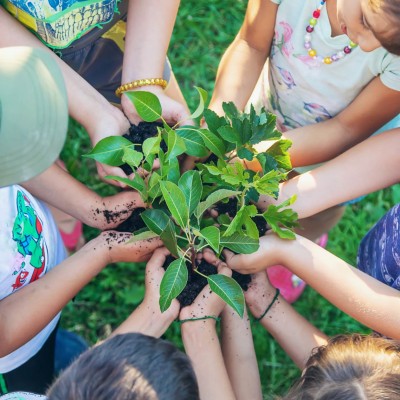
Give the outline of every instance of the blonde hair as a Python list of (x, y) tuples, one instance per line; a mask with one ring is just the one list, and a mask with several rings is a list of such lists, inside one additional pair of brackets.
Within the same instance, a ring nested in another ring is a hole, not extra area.
[(355, 335), (339, 335), (331, 339), (326, 346), (322, 346), (316, 349), (309, 359), (300, 379), (283, 400), (396, 400), (400, 398), (400, 343), (396, 341), (374, 336)]

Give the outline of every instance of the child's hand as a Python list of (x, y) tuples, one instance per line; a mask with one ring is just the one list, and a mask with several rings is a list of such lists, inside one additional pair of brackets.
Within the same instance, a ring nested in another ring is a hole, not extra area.
[(260, 246), (258, 250), (251, 254), (236, 254), (228, 250), (224, 250), (223, 253), (228, 267), (243, 274), (254, 274), (270, 266), (278, 264), (284, 264), (284, 245), (291, 241), (281, 239), (274, 233), (270, 231), (260, 238)]
[(102, 230), (111, 229), (115, 228), (129, 217), (136, 208), (144, 207), (146, 206), (138, 192), (130, 190), (118, 193), (112, 196), (101, 198), (92, 205), (86, 219), (82, 222), (92, 227)]
[(155, 251), (146, 265), (145, 278), (145, 282), (146, 290), (144, 299), (142, 305), (147, 309), (152, 312), (153, 316), (156, 315), (163, 320), (166, 318), (172, 322), (172, 321), (176, 319), (179, 313), (180, 307), (178, 300), (174, 299), (168, 309), (163, 314), (160, 310), (159, 302), (160, 296), (160, 284), (165, 272), (163, 265), (167, 257), (171, 253), (164, 247), (162, 247), (155, 250)]
[[(179, 316), (179, 320), (195, 318), (200, 318), (206, 316), (211, 316), (218, 317), (224, 308), (226, 304), (218, 295), (211, 291), (209, 285), (206, 285), (193, 302), (192, 305), (182, 308)], [(219, 273), (227, 276), (231, 276), (232, 272), (226, 265), (226, 264), (217, 258), (211, 250), (208, 252), (204, 251), (203, 255), (207, 262), (217, 267)]]
[(115, 231), (105, 231), (100, 234), (97, 239), (100, 243), (101, 249), (106, 250), (106, 255), (108, 258), (107, 264), (111, 264), (117, 262), (141, 262), (148, 261), (155, 250), (159, 247), (163, 246), (161, 239), (157, 237), (150, 239), (138, 241), (133, 243), (128, 242), (132, 238), (132, 234), (128, 233), (123, 233)]
[(248, 287), (247, 291), (244, 292), (246, 302), (252, 314), (257, 318), (261, 316), (271, 302), (275, 295), (276, 291), (275, 287), (269, 282), (267, 274), (265, 270), (252, 275), (251, 284)]
[[(148, 86), (139, 90), (143, 91), (147, 91), (156, 95), (161, 103), (162, 111), (162, 116), (167, 123), (174, 125), (178, 123), (181, 125), (185, 125), (192, 124), (188, 110), (186, 109), (184, 105), (172, 99), (171, 97), (167, 96), (162, 88), (157, 86)], [(124, 114), (126, 115), (131, 123), (136, 124), (142, 121), (133, 104), (127, 96), (123, 94), (121, 98), (121, 103)]]

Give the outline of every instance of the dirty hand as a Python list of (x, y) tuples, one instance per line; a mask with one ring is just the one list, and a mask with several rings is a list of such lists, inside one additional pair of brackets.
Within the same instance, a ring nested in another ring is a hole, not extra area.
[[(191, 305), (181, 309), (179, 316), (179, 320), (195, 318), (200, 318), (206, 316), (211, 316), (218, 317), (226, 305), (226, 304), (218, 295), (211, 291), (210, 286), (207, 284), (199, 294)], [(227, 276), (231, 276), (232, 272), (223, 261), (219, 260), (212, 251), (206, 251), (207, 249), (203, 252), (204, 259), (211, 264), (217, 267), (218, 273)]]
[(128, 191), (124, 191), (108, 197), (101, 198), (92, 205), (84, 223), (92, 227), (102, 230), (111, 229), (115, 228), (124, 221), (131, 216), (132, 212), (137, 208), (145, 207), (146, 206), (138, 192), (130, 190)]

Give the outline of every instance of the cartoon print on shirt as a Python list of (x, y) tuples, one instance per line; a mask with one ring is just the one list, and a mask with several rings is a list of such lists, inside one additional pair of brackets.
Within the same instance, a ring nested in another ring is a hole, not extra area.
[(278, 51), (285, 56), (289, 58), (293, 51), (292, 37), (293, 31), (292, 27), (288, 23), (284, 21), (280, 21), (276, 26), (277, 28), (274, 35), (271, 51), (271, 57)]
[(117, 4), (118, 0), (102, 0), (89, 2), (85, 0), (32, 0), (28, 1), (18, 0), (0, 0), (0, 4), (2, 5), (22, 23), (28, 28), (35, 32), (49, 47), (61, 49), (67, 47), (71, 43), (96, 26), (109, 22), (113, 17), (116, 10), (118, 10)]
[[(18, 258), (21, 262), (19, 271), (13, 273), (17, 275), (14, 283), (12, 286), (13, 290), (20, 288), (27, 283), (28, 276), (33, 266), (33, 271), (28, 283), (30, 283), (36, 280), (41, 276), (45, 269), (45, 245), (43, 237), (43, 226), (35, 211), (30, 203), (28, 198), (20, 191), (18, 191), (16, 200), (17, 212), (13, 226), (12, 237), (17, 245), (17, 249), (19, 254)], [(30, 268), (26, 269), (28, 265)], [(23, 262), (21, 256), (23, 257)]]

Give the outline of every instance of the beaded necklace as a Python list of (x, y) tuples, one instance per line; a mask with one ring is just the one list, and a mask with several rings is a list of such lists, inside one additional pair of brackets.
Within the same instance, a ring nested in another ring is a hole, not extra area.
[(357, 44), (351, 41), (340, 51), (329, 56), (322, 57), (317, 55), (317, 51), (312, 48), (311, 39), (311, 35), (317, 23), (321, 13), (321, 11), (325, 4), (327, 0), (321, 0), (319, 5), (317, 9), (313, 11), (312, 17), (309, 21), (309, 25), (307, 25), (306, 30), (306, 34), (304, 38), (304, 47), (308, 50), (308, 55), (314, 59), (319, 61), (323, 64), (330, 64), (338, 61), (347, 55), (350, 54), (353, 48), (357, 47)]

